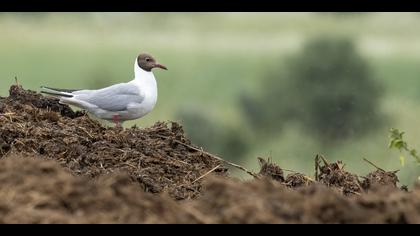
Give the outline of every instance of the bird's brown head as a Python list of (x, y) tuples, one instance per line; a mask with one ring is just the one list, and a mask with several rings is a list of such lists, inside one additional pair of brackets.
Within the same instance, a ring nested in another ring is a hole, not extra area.
[(156, 62), (156, 60), (149, 54), (145, 53), (141, 53), (137, 58), (137, 62), (139, 67), (146, 71), (150, 72), (153, 68), (160, 68), (166, 70), (168, 69), (164, 66)]

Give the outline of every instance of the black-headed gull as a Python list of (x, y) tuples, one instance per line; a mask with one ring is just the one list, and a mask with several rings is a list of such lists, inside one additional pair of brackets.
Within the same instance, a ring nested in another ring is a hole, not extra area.
[(135, 60), (134, 67), (135, 77), (131, 82), (117, 84), (97, 90), (82, 90), (60, 89), (42, 86), (42, 93), (60, 97), (60, 103), (71, 105), (84, 109), (91, 113), (97, 117), (104, 120), (113, 121), (117, 126), (121, 126), (123, 121), (137, 119), (142, 117), (152, 111), (157, 101), (157, 84), (152, 69), (155, 68), (167, 69), (166, 67), (158, 63), (150, 54), (142, 53)]

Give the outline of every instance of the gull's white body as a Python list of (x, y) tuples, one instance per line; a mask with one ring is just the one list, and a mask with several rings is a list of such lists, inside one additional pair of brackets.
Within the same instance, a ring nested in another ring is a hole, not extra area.
[[(70, 92), (61, 92), (59, 93), (65, 95), (59, 99), (61, 103), (73, 105), (86, 110), (101, 119), (108, 120), (113, 120), (117, 119), (121, 122), (128, 120), (132, 120), (140, 118), (152, 111), (157, 101), (157, 85), (156, 80), (152, 72), (145, 71), (139, 67), (136, 58), (134, 65), (135, 78), (131, 82), (117, 84), (98, 90), (80, 90), (69, 93)], [(64, 97), (66, 95), (72, 95), (72, 97)]]

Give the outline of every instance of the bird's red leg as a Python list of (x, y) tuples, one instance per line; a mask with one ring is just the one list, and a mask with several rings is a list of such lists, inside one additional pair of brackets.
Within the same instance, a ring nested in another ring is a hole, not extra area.
[(120, 127), (118, 128), (122, 127), (120, 121), (120, 116), (118, 115), (113, 115), (113, 121), (116, 125), (116, 127)]

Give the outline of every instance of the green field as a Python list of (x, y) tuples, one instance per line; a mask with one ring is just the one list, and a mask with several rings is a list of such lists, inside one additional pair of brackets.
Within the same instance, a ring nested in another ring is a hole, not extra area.
[[(14, 81), (15, 75), (25, 88), (39, 91), (41, 85), (68, 88), (97, 88), (132, 79), (134, 58), (143, 51), (153, 54), (160, 62), (168, 67), (169, 71), (155, 71), (159, 88), (158, 103), (154, 111), (142, 119), (128, 123), (127, 125), (149, 126), (158, 120), (177, 120), (176, 112), (183, 107), (196, 107), (221, 123), (248, 131), (237, 104), (237, 98), (242, 92), (261, 93), (260, 82), (267, 72), (281, 65), (286, 56), (298, 51), (308, 37), (325, 34), (346, 35), (353, 37), (361, 54), (368, 58), (374, 72), (374, 76), (383, 86), (385, 95), (381, 101), (381, 108), (390, 118), (389, 124), (406, 132), (406, 141), (415, 148), (420, 149), (420, 30), (420, 13), (349, 13), (345, 14), (323, 13), (47, 13), (1, 13), (0, 18), (0, 96), (6, 96), (8, 88)], [(323, 148), (318, 141), (308, 136), (302, 128), (295, 124), (289, 123), (283, 132), (270, 140), (254, 141), (251, 149), (239, 163), (252, 169), (257, 169), (256, 156), (266, 157), (270, 156), (283, 167), (306, 173), (313, 171), (313, 157), (319, 152), (332, 160), (343, 160), (348, 170), (363, 174), (372, 169), (362, 160), (363, 156), (386, 169), (401, 169), (400, 178), (404, 184), (411, 184), (420, 173), (419, 167), (413, 164), (408, 156), (406, 166), (400, 167), (398, 151), (388, 149), (388, 127), (358, 139), (352, 139), (341, 145), (331, 148)]]

